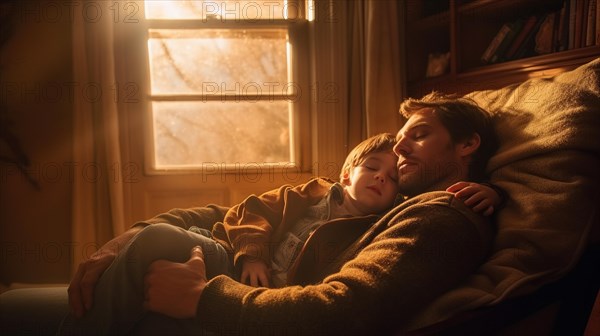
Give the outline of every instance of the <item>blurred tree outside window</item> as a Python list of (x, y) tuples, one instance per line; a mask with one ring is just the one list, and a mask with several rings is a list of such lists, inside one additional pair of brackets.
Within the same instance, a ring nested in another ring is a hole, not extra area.
[(301, 21), (296, 2), (284, 1), (158, 1), (145, 1), (145, 14), (148, 25), (148, 60), (150, 76), (150, 94), (154, 164), (155, 169), (192, 168), (208, 163), (232, 165), (257, 164), (288, 164), (295, 161), (294, 104), (303, 92), (296, 81), (291, 62), (297, 49), (289, 31)]

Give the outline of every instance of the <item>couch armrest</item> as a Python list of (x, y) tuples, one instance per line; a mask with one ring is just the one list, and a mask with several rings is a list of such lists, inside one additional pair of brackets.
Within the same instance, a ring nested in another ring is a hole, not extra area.
[[(555, 282), (546, 285), (533, 293), (508, 300), (495, 305), (464, 312), (447, 320), (428, 326), (411, 331), (406, 335), (413, 336), (450, 335), (473, 335), (502, 334), (503, 330), (510, 334), (514, 334), (515, 328), (519, 329), (519, 324), (533, 317), (538, 313), (550, 311), (550, 315), (556, 315), (554, 321), (543, 320), (544, 327), (549, 327), (552, 335), (583, 335), (589, 320), (598, 293), (600, 289), (600, 268), (596, 265), (600, 264), (600, 245), (592, 244), (585, 251), (576, 267), (563, 278)], [(529, 334), (533, 330), (516, 330), (518, 334), (524, 333)], [(523, 323), (527, 328), (532, 326), (527, 323)]]
[(0, 329), (4, 335), (55, 335), (60, 324), (69, 311), (67, 289), (66, 287), (28, 288), (10, 290), (0, 295)]

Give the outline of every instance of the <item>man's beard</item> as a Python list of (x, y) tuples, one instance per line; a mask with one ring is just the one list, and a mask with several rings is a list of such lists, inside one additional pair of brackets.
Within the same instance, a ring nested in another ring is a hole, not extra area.
[(409, 170), (403, 174), (400, 172), (398, 185), (401, 194), (411, 197), (425, 192), (437, 190), (445, 190), (448, 186), (444, 185), (452, 181), (460, 180), (461, 172), (460, 166), (453, 162), (443, 164), (437, 164), (433, 167), (428, 167), (421, 164), (414, 166), (414, 169)]

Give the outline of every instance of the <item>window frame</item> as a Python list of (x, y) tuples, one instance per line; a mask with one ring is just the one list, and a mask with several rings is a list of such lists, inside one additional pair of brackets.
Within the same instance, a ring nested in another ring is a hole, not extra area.
[(150, 37), (150, 30), (155, 29), (225, 29), (248, 30), (269, 29), (274, 28), (287, 30), (288, 40), (291, 50), (288, 56), (288, 80), (301, 90), (297, 99), (290, 101), (292, 95), (276, 94), (267, 96), (266, 100), (274, 99), (288, 101), (291, 109), (290, 122), (291, 140), (290, 153), (291, 161), (287, 163), (235, 163), (231, 164), (219, 163), (217, 167), (221, 173), (235, 174), (259, 173), (267, 170), (271, 172), (277, 172), (289, 170), (300, 173), (310, 172), (312, 167), (310, 162), (311, 148), (310, 115), (310, 99), (311, 93), (310, 82), (309, 23), (305, 15), (307, 2), (303, 0), (293, 0), (301, 10), (297, 19), (291, 20), (280, 19), (250, 20), (237, 19), (233, 20), (222, 20), (218, 18), (180, 19), (146, 19), (143, 14), (144, 26), (144, 57), (146, 90), (143, 115), (144, 125), (144, 170), (146, 175), (214, 174), (215, 164), (207, 166), (203, 164), (193, 167), (188, 166), (178, 167), (156, 167), (155, 160), (154, 125), (152, 106), (153, 101), (198, 101), (249, 100), (256, 101), (256, 96), (238, 93), (229, 97), (223, 94), (152, 94), (150, 74), (150, 57), (147, 43)]

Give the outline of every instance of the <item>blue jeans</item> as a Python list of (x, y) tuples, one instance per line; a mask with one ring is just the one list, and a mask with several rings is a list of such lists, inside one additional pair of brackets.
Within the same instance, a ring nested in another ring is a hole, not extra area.
[(194, 320), (177, 320), (158, 314), (144, 311), (142, 306), (144, 299), (144, 277), (150, 264), (156, 260), (163, 259), (175, 262), (186, 262), (190, 257), (191, 249), (198, 245), (202, 247), (205, 259), (207, 279), (223, 274), (231, 276), (233, 272), (231, 259), (224, 248), (213, 240), (209, 231), (193, 227), (187, 231), (181, 228), (166, 224), (154, 224), (143, 229), (132, 239), (100, 278), (95, 290), (93, 306), (82, 319), (76, 319), (70, 315), (66, 317), (61, 326), (59, 334), (96, 334), (100, 335), (141, 334), (189, 334), (206, 334)]

